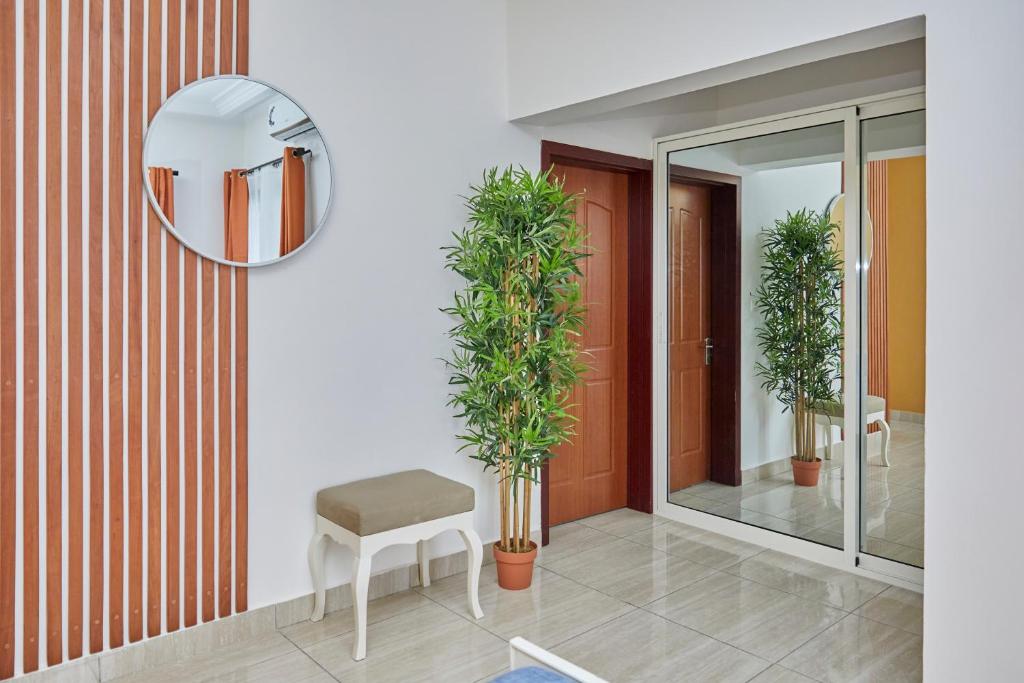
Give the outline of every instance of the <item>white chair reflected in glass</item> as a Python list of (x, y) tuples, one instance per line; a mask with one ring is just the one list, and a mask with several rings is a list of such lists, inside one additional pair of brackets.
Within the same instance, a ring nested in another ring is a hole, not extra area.
[[(888, 447), (891, 431), (886, 419), (886, 401), (884, 397), (869, 395), (864, 397), (865, 426), (878, 424), (881, 432), (881, 461), (884, 467), (889, 467)], [(823, 405), (815, 415), (815, 424), (825, 427), (826, 444), (825, 459), (830, 461), (833, 451), (834, 437), (832, 427), (838, 427), (841, 431), (845, 425), (845, 406), (840, 400)], [(839, 194), (830, 201), (826, 210), (832, 221), (838, 226), (835, 239), (836, 249), (842, 254), (845, 237), (844, 230), (844, 194)], [(865, 263), (870, 264), (873, 253), (873, 231), (869, 212), (865, 208), (866, 226), (864, 233), (863, 253)]]

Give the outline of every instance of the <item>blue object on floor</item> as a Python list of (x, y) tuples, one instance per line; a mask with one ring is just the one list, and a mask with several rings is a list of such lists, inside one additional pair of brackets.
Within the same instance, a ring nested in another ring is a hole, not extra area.
[(494, 679), (491, 683), (560, 683), (571, 682), (574, 680), (561, 674), (545, 669), (538, 667), (528, 667), (510, 671)]

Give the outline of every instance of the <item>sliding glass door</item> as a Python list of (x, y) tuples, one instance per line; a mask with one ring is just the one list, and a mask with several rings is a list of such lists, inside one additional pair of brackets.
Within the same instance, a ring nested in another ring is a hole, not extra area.
[(663, 139), (656, 142), (655, 312), (658, 330), (655, 357), (657, 513), (838, 565), (859, 567), (865, 559), (873, 571), (917, 582), (923, 562), (923, 173), (923, 95), (840, 107)]
[(925, 340), (926, 320), (925, 119), (923, 109), (861, 120), (860, 155), (862, 174), (862, 229), (861, 326), (863, 435), (860, 449), (861, 501), (860, 550), (867, 555), (882, 558), (913, 567), (924, 567), (925, 379)]

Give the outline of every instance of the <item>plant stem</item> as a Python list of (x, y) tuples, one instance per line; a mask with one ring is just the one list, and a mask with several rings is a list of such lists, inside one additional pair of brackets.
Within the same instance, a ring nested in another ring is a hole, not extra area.
[[(522, 546), (526, 552), (530, 550), (530, 524), (531, 502), (532, 480), (528, 478), (524, 483), (524, 521), (522, 533), (523, 533), (523, 542)], [(530, 475), (535, 474), (531, 470)]]

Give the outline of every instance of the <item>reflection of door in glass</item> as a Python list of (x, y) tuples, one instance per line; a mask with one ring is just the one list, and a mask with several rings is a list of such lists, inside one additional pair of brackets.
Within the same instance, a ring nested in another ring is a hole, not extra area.
[(710, 326), (710, 193), (707, 187), (671, 181), (669, 192), (670, 292), (669, 335), (670, 401), (669, 485), (672, 492), (709, 479), (710, 457), (708, 442), (710, 356), (712, 352)]

